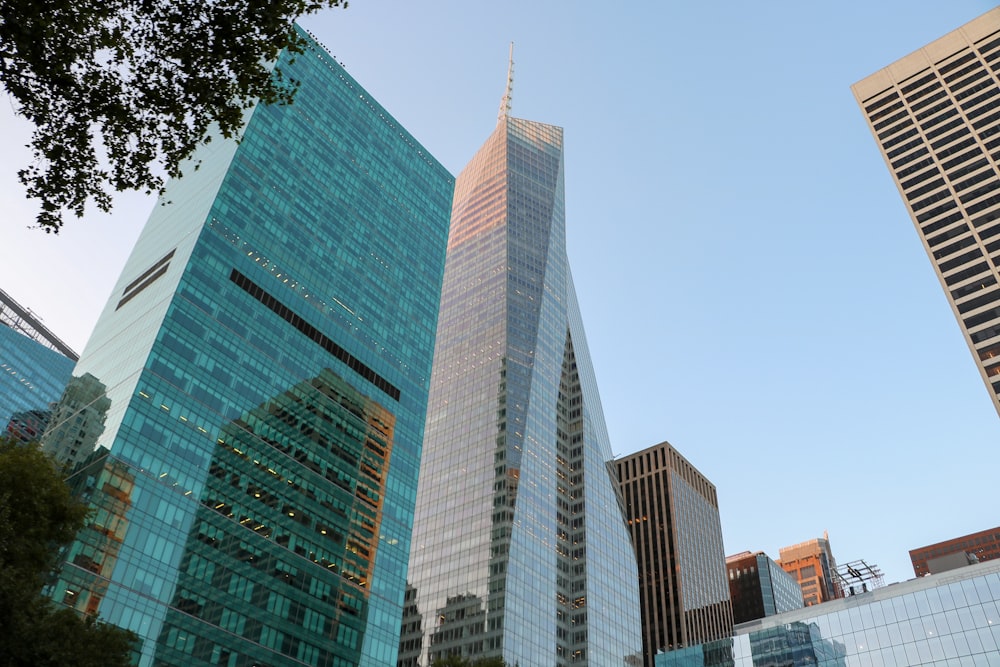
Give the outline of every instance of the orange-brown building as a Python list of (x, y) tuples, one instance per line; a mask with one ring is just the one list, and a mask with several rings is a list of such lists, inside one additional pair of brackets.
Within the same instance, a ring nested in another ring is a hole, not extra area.
[(824, 537), (811, 540), (779, 549), (779, 564), (783, 570), (797, 580), (801, 588), (804, 605), (809, 606), (843, 597), (840, 587), (836, 579), (836, 563), (830, 548), (828, 536), (824, 531)]
[(963, 552), (974, 555), (978, 561), (990, 560), (1000, 558), (1000, 527), (996, 527), (911, 550), (909, 552), (915, 575), (919, 577), (932, 573), (933, 566), (928, 563), (944, 556)]

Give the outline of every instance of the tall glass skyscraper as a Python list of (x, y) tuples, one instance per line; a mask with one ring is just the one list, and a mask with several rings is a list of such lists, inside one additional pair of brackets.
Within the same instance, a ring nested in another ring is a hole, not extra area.
[(169, 185), (139, 239), (76, 370), (79, 408), (59, 413), (61, 425), (75, 415), (95, 428), (55, 429), (46, 446), (79, 464), (71, 481), (96, 509), (91, 522), (67, 551), (60, 578), (49, 592), (56, 600), (137, 632), (142, 640), (140, 665), (312, 666), (389, 665), (396, 661), (412, 520), (454, 178), (320, 47), (310, 40), (304, 54), (281, 56), (277, 65), (302, 84), (293, 105), (253, 108), (240, 142), (215, 140), (194, 158), (201, 166)]
[(411, 571), (399, 664), (425, 666), (441, 656), (502, 657), (511, 665), (633, 665), (641, 651), (636, 560), (624, 522), (612, 456), (568, 263), (565, 236), (563, 134), (561, 128), (504, 115), (493, 133), (457, 179), (436, 346), (410, 562)]

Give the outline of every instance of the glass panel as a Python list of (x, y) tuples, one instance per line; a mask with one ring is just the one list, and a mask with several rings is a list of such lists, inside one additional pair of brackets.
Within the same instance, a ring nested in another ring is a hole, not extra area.
[(931, 613), (938, 613), (942, 611), (942, 603), (937, 589), (932, 588), (925, 591)]
[(980, 602), (979, 596), (974, 581), (966, 580), (961, 582), (962, 589), (965, 594), (968, 605), (976, 604)]

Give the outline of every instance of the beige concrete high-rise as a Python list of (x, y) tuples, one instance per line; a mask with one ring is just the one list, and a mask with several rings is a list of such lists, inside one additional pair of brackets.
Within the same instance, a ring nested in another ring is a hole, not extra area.
[(994, 9), (851, 86), (898, 188), (972, 352), (995, 407), (1000, 410), (1000, 204), (1000, 8)]

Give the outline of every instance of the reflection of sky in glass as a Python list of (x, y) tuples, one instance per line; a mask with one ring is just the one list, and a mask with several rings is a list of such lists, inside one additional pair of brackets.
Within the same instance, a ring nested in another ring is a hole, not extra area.
[(640, 649), (635, 563), (621, 516), (616, 487), (605, 464), (611, 456), (566, 258), (561, 128), (506, 118), (458, 177), (438, 331), (410, 565), (415, 605), (405, 623), (400, 655), (402, 665), (422, 664), (453, 650), (470, 656), (501, 655), (511, 664), (618, 664)]
[(713, 642), (666, 653), (656, 657), (656, 667), (754, 667), (758, 665), (815, 665), (837, 667), (851, 665), (905, 666), (910, 665), (1000, 665), (1000, 562), (994, 561), (904, 583), (790, 612), (740, 626), (738, 636), (723, 642)]

